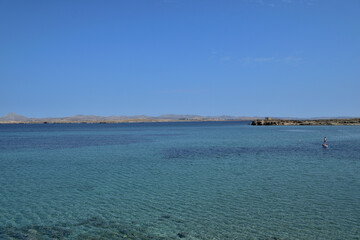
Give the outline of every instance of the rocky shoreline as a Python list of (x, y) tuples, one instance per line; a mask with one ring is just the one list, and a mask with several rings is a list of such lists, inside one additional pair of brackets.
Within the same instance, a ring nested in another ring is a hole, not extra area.
[(252, 121), (251, 125), (261, 126), (264, 125), (268, 126), (269, 125), (281, 126), (286, 125), (338, 125), (360, 125), (360, 118), (351, 118), (349, 119), (327, 119), (307, 120), (294, 120), (274, 119), (260, 119)]

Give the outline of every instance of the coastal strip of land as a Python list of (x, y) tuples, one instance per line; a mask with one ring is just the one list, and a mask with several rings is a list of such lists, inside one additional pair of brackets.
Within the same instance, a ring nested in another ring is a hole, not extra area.
[(9, 113), (9, 114), (0, 118), (0, 124), (56, 124), (77, 123), (96, 124), (119, 123), (140, 123), (171, 122), (213, 122), (246, 121), (255, 126), (261, 126), (278, 125), (283, 126), (290, 125), (360, 125), (360, 118), (348, 118), (316, 119), (296, 119), (274, 118), (267, 117), (265, 118), (253, 117), (221, 116), (211, 116), (189, 115), (182, 115), (172, 114), (162, 115), (155, 117), (143, 115), (131, 116), (112, 116), (108, 117), (91, 115), (77, 115), (69, 117), (36, 118), (31, 118), (13, 113)]
[(309, 120), (305, 120), (275, 119), (271, 119), (268, 118), (264, 119), (259, 119), (252, 121), (251, 125), (262, 126), (266, 126), (273, 125), (277, 126), (306, 125), (360, 125), (360, 118), (349, 118), (341, 119), (343, 118), (335, 119), (323, 119)]
[(220, 119), (205, 118), (201, 119), (136, 119), (114, 120), (49, 120), (43, 121), (43, 120), (21, 121), (4, 121), (0, 122), (0, 124), (74, 124), (78, 123), (85, 124), (104, 124), (125, 123), (150, 123), (171, 122), (210, 122), (231, 121), (245, 121), (247, 120), (228, 119), (224, 120)]
[(25, 116), (12, 113), (10, 113), (5, 116), (0, 117), (0, 124), (57, 124), (76, 123), (97, 124), (120, 123), (144, 123), (148, 122), (152, 123), (157, 122), (199, 122), (222, 121), (248, 121), (250, 122), (258, 118), (253, 117), (244, 117), (222, 116), (215, 116), (185, 115), (170, 114), (166, 115), (161, 115), (157, 117), (148, 116), (144, 115), (132, 116), (112, 116), (108, 117), (91, 115), (77, 115), (69, 117), (36, 118), (29, 118)]

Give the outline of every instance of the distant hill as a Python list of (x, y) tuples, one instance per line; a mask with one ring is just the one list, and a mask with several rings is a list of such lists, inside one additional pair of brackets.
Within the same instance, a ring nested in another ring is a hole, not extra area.
[(174, 119), (172, 120), (179, 119), (190, 119), (203, 118), (202, 116), (198, 115), (186, 115), (170, 114), (164, 114), (166, 115), (161, 115), (155, 118), (162, 119)]
[(257, 117), (247, 117), (225, 116), (211, 116), (191, 115), (187, 115), (171, 114), (161, 115), (156, 117), (144, 115), (128, 116), (110, 116), (108, 117), (92, 115), (76, 115), (68, 117), (46, 118), (28, 118), (24, 116), (13, 113), (9, 113), (9, 114), (5, 116), (0, 118), (0, 123), (82, 123), (80, 122), (89, 123), (100, 123), (123, 122), (161, 122), (168, 121), (166, 122), (177, 121), (241, 121), (249, 121), (254, 120), (259, 118)]
[(4, 122), (13, 121), (17, 122), (18, 121), (27, 121), (28, 119), (27, 117), (13, 113), (12, 112), (0, 118), (0, 121)]

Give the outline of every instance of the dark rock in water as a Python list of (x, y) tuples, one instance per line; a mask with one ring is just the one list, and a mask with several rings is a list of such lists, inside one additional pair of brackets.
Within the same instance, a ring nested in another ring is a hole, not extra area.
[(36, 231), (37, 232), (41, 235), (50, 237), (51, 238), (63, 238), (69, 235), (70, 235), (71, 231), (67, 229), (55, 226), (32, 226), (31, 229)]
[(173, 221), (177, 223), (184, 223), (185, 221), (181, 219), (174, 219)]
[[(31, 240), (70, 239), (70, 235), (72, 240), (85, 240), (83, 239), (92, 240), (114, 239), (135, 240), (139, 239), (154, 240), (172, 240), (177, 237), (184, 238), (186, 234), (180, 233), (176, 236), (160, 236), (149, 231), (147, 225), (137, 223), (137, 222), (130, 223), (108, 220), (102, 217), (93, 217), (74, 223), (60, 223), (48, 226), (44, 225), (30, 225), (22, 227), (16, 227), (8, 226), (4, 227), (0, 226), (0, 240)], [(71, 230), (74, 228), (80, 228), (82, 229), (81, 233), (76, 234), (77, 231)]]
[(86, 226), (103, 227), (106, 223), (102, 218), (98, 217), (91, 217), (91, 218), (83, 220), (84, 221), (81, 221), (77, 224), (75, 225), (80, 226), (84, 225)]
[(183, 233), (179, 233), (176, 235), (180, 238), (185, 238), (187, 236)]
[(55, 226), (28, 226), (19, 228), (11, 227), (5, 227), (0, 229), (0, 239), (28, 239), (26, 240), (33, 239), (44, 239), (44, 236), (47, 240), (48, 238), (57, 239), (63, 239), (68, 236), (70, 235), (71, 231), (67, 229)]
[(8, 231), (10, 232), (5, 232), (5, 236), (6, 235), (12, 238), (19, 239), (27, 239), (28, 236), (25, 234), (21, 232), (17, 231)]

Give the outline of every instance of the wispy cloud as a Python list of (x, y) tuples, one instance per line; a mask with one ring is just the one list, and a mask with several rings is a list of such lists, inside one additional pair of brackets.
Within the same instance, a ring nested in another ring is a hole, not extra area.
[(303, 60), (303, 58), (294, 56), (287, 56), (285, 57), (246, 57), (239, 59), (239, 62), (244, 66), (246, 66), (253, 63), (253, 64), (258, 63), (258, 64), (262, 63), (266, 64), (264, 63), (297, 63)]
[(242, 58), (238, 60), (241, 64), (243, 67), (244, 67), (251, 63), (253, 59), (249, 57), (244, 57), (246, 58)]
[(227, 54), (229, 53), (223, 53), (220, 51), (215, 50), (211, 50), (210, 53), (210, 59), (212, 59), (222, 62), (228, 62), (232, 60), (232, 57)]
[(266, 62), (275, 60), (275, 58), (273, 57), (263, 57), (259, 58), (254, 58), (253, 61), (256, 62)]
[(248, 57), (250, 56), (240, 58), (232, 56), (228, 52), (226, 55), (219, 52), (215, 50), (211, 50), (213, 51), (210, 51), (210, 59), (212, 59), (223, 63), (227, 62), (231, 63), (235, 63), (236, 62), (241, 64), (244, 66), (251, 64), (260, 64), (281, 63), (297, 63), (303, 60), (303, 58), (295, 55), (281, 56), (279, 56), (276, 54), (272, 56), (264, 56)]
[(282, 61), (287, 62), (298, 62), (303, 60), (303, 58), (291, 56), (290, 56), (283, 58)]
[(276, 61), (276, 58), (274, 57), (246, 57), (239, 59), (239, 62), (244, 66), (246, 66), (252, 63), (263, 63)]
[(231, 57), (229, 56), (225, 56), (227, 57), (223, 57), (222, 56), (221, 61), (225, 62), (226, 61), (230, 61), (231, 59)]

